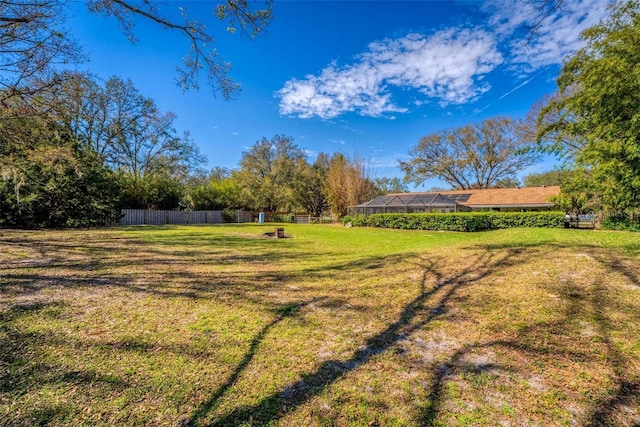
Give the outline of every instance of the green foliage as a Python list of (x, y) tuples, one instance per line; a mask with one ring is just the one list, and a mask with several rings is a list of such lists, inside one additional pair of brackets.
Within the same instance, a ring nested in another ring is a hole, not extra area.
[(327, 155), (320, 152), (312, 166), (301, 160), (298, 161), (297, 168), (298, 172), (295, 181), (291, 183), (298, 205), (307, 212), (319, 217), (328, 207), (327, 195), (325, 189), (325, 183), (328, 170), (328, 159)]
[(522, 185), (521, 184), (520, 180), (515, 177), (506, 177), (496, 182), (494, 188), (518, 188)]
[(301, 168), (307, 165), (305, 152), (301, 148), (294, 144), (292, 138), (276, 134), (271, 140), (264, 138), (256, 143), (247, 151), (243, 152), (239, 170), (234, 175), (239, 187), (242, 203), (247, 207), (254, 210), (265, 209), (271, 212), (277, 212), (281, 210), (290, 211), (295, 209), (298, 200), (293, 188), (293, 184), (298, 178)]
[[(616, 212), (640, 207), (640, 99), (637, 95), (640, 91), (640, 49), (640, 3), (635, 1), (613, 4), (610, 18), (583, 33), (586, 45), (565, 63), (557, 81), (561, 95), (553, 100), (542, 111), (539, 117), (541, 128), (539, 139), (550, 136), (561, 143), (565, 141), (582, 141), (575, 156), (578, 163), (590, 170), (594, 188), (606, 209)], [(554, 112), (554, 120), (543, 123), (549, 112)]]
[(228, 209), (224, 209), (222, 213), (223, 217), (223, 222), (226, 223), (233, 223), (237, 221), (236, 214), (234, 211)]
[(188, 190), (188, 197), (190, 207), (195, 210), (212, 210), (233, 209), (241, 207), (238, 202), (239, 196), (239, 190), (237, 182), (233, 179), (229, 177), (218, 178), (212, 177), (207, 183), (195, 186)]
[(392, 178), (384, 177), (380, 177), (374, 179), (375, 192), (373, 196), (384, 195), (391, 193), (404, 193), (409, 191), (408, 185), (401, 179), (396, 177)]
[(116, 78), (109, 79), (104, 86), (83, 75), (65, 72), (50, 83), (59, 89), (43, 95), (38, 108), (28, 104), (18, 97), (9, 97), (0, 108), (0, 225), (19, 227), (70, 227), (102, 224), (116, 207), (133, 208), (176, 209), (186, 207), (184, 183), (192, 168), (203, 160), (189, 137), (178, 138), (173, 127), (175, 117), (172, 113), (160, 114), (153, 101), (141, 95), (131, 82)]
[(98, 225), (112, 217), (117, 199), (117, 187), (111, 171), (103, 166), (93, 151), (84, 149), (69, 139), (65, 128), (49, 119), (34, 117), (13, 117), (4, 119), (0, 128), (0, 226), (28, 228), (55, 227), (74, 227)]
[(111, 172), (91, 159), (66, 150), (46, 150), (49, 159), (33, 157), (31, 163), (18, 166), (18, 175), (9, 177), (0, 184), (0, 225), (25, 228), (62, 227), (81, 227), (99, 225), (113, 216), (117, 192)]
[(129, 173), (120, 173), (118, 176), (118, 183), (120, 190), (120, 201), (119, 205), (121, 208), (144, 209), (162, 209), (171, 210), (185, 207), (184, 195), (184, 189), (182, 183), (174, 177), (162, 174), (150, 174), (143, 177), (139, 177)]
[(549, 171), (538, 173), (531, 173), (524, 177), (524, 183), (525, 187), (557, 186), (563, 187), (571, 174), (571, 170), (557, 168)]
[(272, 222), (283, 223), (294, 223), (295, 221), (295, 215), (293, 214), (277, 214), (273, 216), (272, 221)]
[(640, 220), (632, 218), (627, 215), (611, 215), (604, 219), (601, 225), (603, 229), (640, 232)]
[(560, 228), (564, 226), (564, 212), (480, 212), (443, 214), (439, 213), (417, 214), (376, 214), (366, 217), (362, 215), (343, 217), (343, 223), (350, 223), (354, 226), (363, 226), (384, 228), (430, 230), (439, 231), (458, 231), (471, 232), (494, 229), (543, 227)]

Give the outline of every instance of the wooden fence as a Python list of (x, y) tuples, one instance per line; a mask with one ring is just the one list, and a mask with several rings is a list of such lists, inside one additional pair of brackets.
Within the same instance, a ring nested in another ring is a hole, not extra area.
[(334, 217), (330, 215), (326, 215), (318, 217), (317, 216), (313, 216), (309, 214), (296, 214), (294, 217), (294, 223), (299, 224), (326, 224), (334, 222)]
[[(156, 225), (185, 224), (220, 224), (225, 222), (238, 223), (244, 223), (257, 222), (259, 212), (243, 211), (227, 211), (227, 217), (223, 216), (223, 211), (216, 210), (196, 211), (158, 210), (130, 209), (122, 209), (120, 213), (120, 218), (112, 220), (105, 220), (104, 225), (109, 226)], [(331, 216), (316, 217), (309, 215), (295, 215), (294, 223), (303, 224), (329, 223), (334, 221)], [(273, 214), (269, 217), (268, 221), (273, 221)]]
[[(223, 211), (186, 211), (164, 210), (123, 209), (122, 209), (119, 223), (110, 225), (156, 225), (179, 224), (219, 224), (224, 222)], [(240, 211), (234, 211), (234, 222), (242, 223), (254, 221), (254, 216), (252, 212)]]

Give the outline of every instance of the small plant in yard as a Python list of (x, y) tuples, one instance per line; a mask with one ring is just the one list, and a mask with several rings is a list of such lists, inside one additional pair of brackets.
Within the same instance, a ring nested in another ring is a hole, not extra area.
[(104, 230), (30, 231), (3, 230), (0, 242), (0, 425), (215, 425), (350, 426), (375, 425), (634, 425), (640, 423), (640, 348), (637, 338), (640, 334), (640, 247), (635, 233), (538, 228), (462, 233), (288, 224), (289, 239), (263, 239), (272, 226), (230, 224), (214, 226), (134, 227)]

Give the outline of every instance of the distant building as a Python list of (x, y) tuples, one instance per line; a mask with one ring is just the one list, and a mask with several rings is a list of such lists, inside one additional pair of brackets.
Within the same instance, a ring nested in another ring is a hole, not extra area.
[(394, 193), (377, 197), (370, 201), (359, 205), (349, 207), (349, 214), (402, 213), (422, 213), (435, 212), (442, 213), (480, 211), (520, 212), (525, 211), (546, 211), (553, 210), (555, 206), (549, 199), (560, 194), (560, 186), (484, 189), (405, 193)]

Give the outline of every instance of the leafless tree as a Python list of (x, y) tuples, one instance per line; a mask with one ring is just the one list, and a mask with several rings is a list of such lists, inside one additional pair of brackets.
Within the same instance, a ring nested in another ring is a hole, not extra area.
[(467, 125), (459, 128), (440, 131), (421, 138), (418, 144), (410, 150), (411, 161), (400, 163), (400, 167), (404, 172), (406, 181), (421, 184), (428, 179), (434, 178), (441, 179), (456, 189), (491, 188), (539, 160), (539, 153), (530, 149), (530, 144), (520, 137), (518, 121), (503, 117), (484, 120), (479, 124)]
[(32, 0), (28, 1), (12, 0), (0, 0), (0, 102), (4, 102), (11, 97), (19, 97), (26, 99), (55, 87), (58, 82), (57, 78), (51, 78), (53, 68), (60, 65), (77, 62), (83, 59), (77, 48), (75, 41), (65, 34), (63, 26), (66, 15), (63, 0)]

